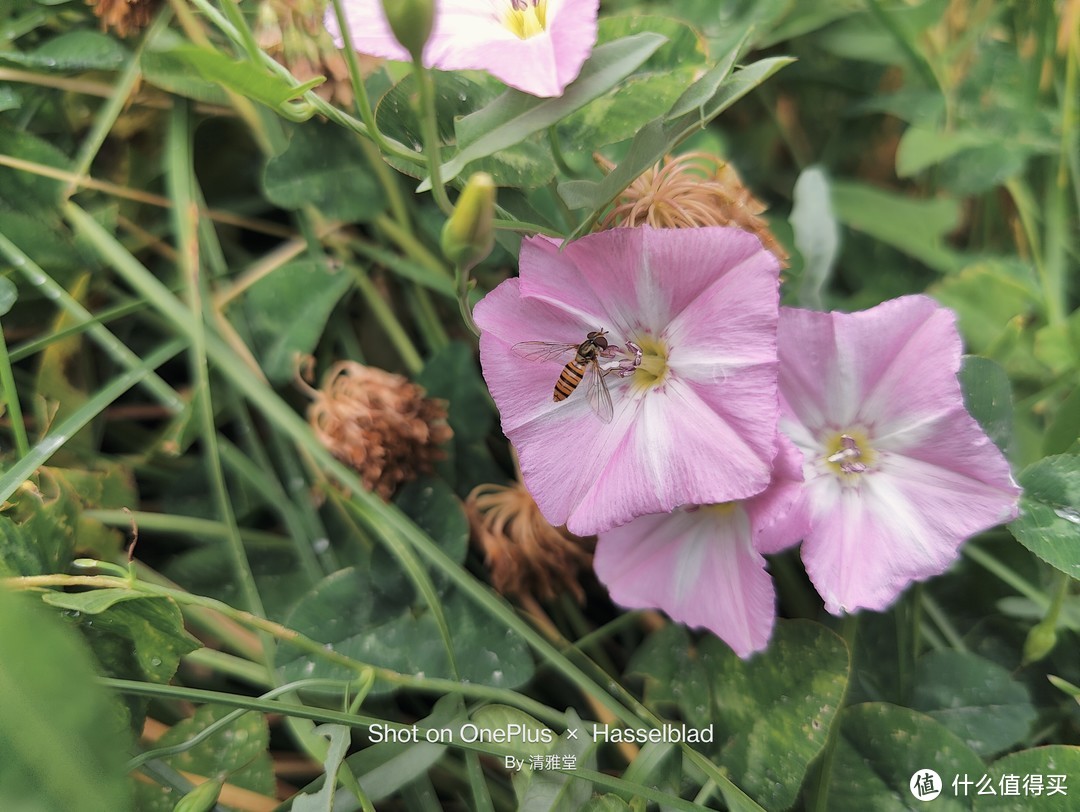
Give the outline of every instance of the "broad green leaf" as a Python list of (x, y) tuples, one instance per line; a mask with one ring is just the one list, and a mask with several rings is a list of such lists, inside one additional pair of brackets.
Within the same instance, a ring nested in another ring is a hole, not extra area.
[(11, 309), (18, 297), (18, 290), (15, 284), (11, 280), (6, 277), (0, 277), (0, 317), (6, 315)]
[[(594, 51), (577, 78), (559, 98), (540, 98), (514, 90), (509, 90), (484, 108), (454, 122), (458, 151), (442, 169), (444, 181), (450, 181), (463, 171), (469, 163), (519, 143), (527, 137), (552, 125), (604, 93), (644, 63), (666, 41), (661, 35), (650, 33), (642, 33), (598, 46)], [(424, 181), (417, 191), (425, 191), (430, 188), (430, 181)]]
[(762, 41), (758, 43), (759, 47), (765, 47), (815, 31), (835, 21), (856, 13), (865, 12), (866, 4), (861, 0), (796, 0), (788, 5), (788, 12), (769, 31)]
[(610, 794), (606, 794), (602, 796), (595, 796), (582, 807), (580, 812), (632, 812), (631, 807), (621, 798), (615, 795)]
[(324, 76), (295, 87), (281, 76), (270, 73), (261, 66), (249, 61), (236, 61), (217, 51), (189, 44), (181, 44), (171, 49), (171, 54), (210, 82), (218, 84), (274, 109), (286, 102), (297, 98), (313, 87), (323, 82)]
[(721, 59), (681, 95), (668, 111), (666, 117), (670, 119), (704, 109), (716, 95), (732, 71), (745, 43), (741, 42), (728, 51), (725, 56)]
[(79, 810), (83, 812), (125, 812), (132, 809), (131, 792), (125, 766), (132, 745), (117, 706), (98, 684), (91, 655), (79, 637), (43, 610), (35, 597), (11, 594), (0, 588), (0, 724), (0, 810)]
[(702, 655), (713, 697), (716, 741), (724, 743), (718, 760), (743, 791), (767, 808), (786, 809), (794, 803), (809, 766), (824, 747), (845, 692), (850, 671), (850, 656), (842, 640), (823, 626), (807, 621), (778, 621), (768, 649), (744, 663), (729, 648), (710, 636), (702, 645)]
[(587, 228), (589, 219), (597, 214), (637, 177), (652, 166), (688, 136), (701, 129), (724, 110), (793, 60), (785, 56), (759, 60), (729, 76), (721, 83), (712, 98), (698, 110), (678, 116), (668, 116), (652, 120), (641, 128), (631, 144), (628, 154), (618, 166), (601, 181), (569, 181), (559, 185), (559, 193), (569, 207), (576, 209), (584, 208), (590, 210), (590, 216), (576, 232), (575, 236)]
[[(451, 159), (456, 149), (455, 121), (481, 109), (505, 92), (501, 84), (481, 74), (466, 76), (459, 73), (433, 72), (440, 161), (445, 163)], [(554, 163), (546, 140), (535, 134), (519, 142), (472, 162), (468, 167), (469, 172), (486, 171), (492, 175), (497, 185), (524, 188), (535, 188), (547, 182), (554, 175)], [(410, 73), (383, 96), (376, 109), (376, 124), (387, 136), (415, 149), (419, 153), (424, 149), (422, 128), (416, 114), (417, 93), (414, 75)], [(427, 167), (389, 155), (386, 160), (401, 172), (417, 178), (427, 177)]]
[(378, 215), (386, 207), (382, 192), (372, 175), (356, 136), (336, 126), (313, 121), (297, 126), (285, 151), (269, 160), (264, 171), (262, 182), (267, 198), (277, 205), (292, 210), (312, 204), (326, 217), (340, 220), (366, 222)]
[(0, 85), (0, 112), (17, 109), (22, 105), (22, 97), (11, 87), (7, 85)]
[(140, 67), (144, 80), (150, 84), (172, 93), (203, 102), (225, 106), (229, 105), (229, 97), (219, 84), (203, 78), (174, 50), (185, 42), (177, 33), (165, 28), (149, 43), (140, 54)]
[[(1077, 777), (1080, 773), (1080, 746), (1052, 745), (1012, 753), (994, 762), (987, 772), (996, 795), (975, 795), (974, 811), (981, 812), (1072, 812), (1076, 809)], [(1051, 790), (1052, 785), (1060, 788)]]
[(29, 68), (60, 71), (97, 70), (117, 70), (130, 58), (130, 53), (114, 38), (93, 30), (78, 29), (52, 38), (31, 52), (0, 50), (0, 60), (21, 65)]
[(97, 615), (122, 602), (130, 600), (147, 599), (147, 594), (133, 589), (117, 588), (105, 588), (76, 593), (58, 592), (46, 592), (41, 595), (43, 602), (51, 606), (80, 614)]
[(840, 231), (832, 207), (828, 177), (822, 168), (816, 166), (805, 169), (796, 181), (793, 191), (794, 204), (789, 218), (793, 229), (795, 245), (803, 259), (804, 264), (800, 275), (798, 301), (800, 305), (813, 309), (822, 309), (822, 292), (831, 275), (839, 254), (840, 242)]
[(325, 782), (315, 795), (302, 794), (295, 797), (292, 806), (293, 812), (333, 812), (338, 772), (350, 744), (350, 729), (343, 725), (321, 725), (314, 730), (316, 734), (326, 736), (330, 741), (327, 757), (324, 761)]
[(46, 474), (37, 478), (39, 485), (28, 481), (14, 493), (0, 518), (0, 575), (35, 575), (66, 571), (73, 554), (78, 520), (78, 508), (70, 492), (57, 480)]
[(343, 270), (331, 271), (324, 263), (308, 259), (299, 259), (285, 264), (253, 285), (246, 293), (243, 302), (254, 350), (267, 377), (272, 383), (283, 384), (293, 379), (296, 373), (298, 357), (312, 352), (321, 337), (330, 314), (351, 285), (352, 277)]
[[(430, 677), (452, 677), (442, 636), (431, 613), (409, 593), (383, 578), (372, 578), (370, 573), (353, 568), (338, 571), (320, 582), (301, 600), (285, 624), (359, 662), (407, 674), (422, 673)], [(491, 623), (489, 617), (458, 594), (451, 593), (442, 599), (442, 608), (448, 623), (461, 678), (477, 683), (506, 687), (518, 686), (532, 675), (533, 665), (524, 641)], [(313, 677), (347, 680), (356, 679), (355, 671), (306, 654), (286, 644), (278, 648), (277, 663), (285, 680)], [(383, 681), (377, 681), (372, 694), (393, 689)]]
[(1080, 386), (1079, 384), (1061, 404), (1058, 409), (1056, 417), (1047, 429), (1042, 450), (1045, 455), (1053, 455), (1065, 452), (1080, 439)]
[(469, 540), (469, 524), (461, 502), (445, 482), (435, 476), (407, 483), (400, 488), (395, 498), (395, 504), (421, 529), (434, 540), (445, 553), (459, 563), (464, 562)]
[(653, 119), (667, 112), (680, 96), (697, 78), (706, 66), (706, 47), (698, 32), (680, 20), (654, 15), (636, 13), (627, 15), (605, 17), (600, 20), (598, 42), (608, 43), (630, 35), (649, 32), (665, 37), (667, 41), (637, 70), (626, 80), (575, 112), (565, 117), (556, 124), (559, 142), (566, 151), (589, 150), (631, 138), (644, 121)]
[(958, 226), (960, 219), (959, 200), (943, 197), (932, 199), (915, 199), (860, 183), (848, 181), (834, 181), (832, 189), (832, 202), (839, 221), (921, 261), (932, 269), (944, 272), (957, 270), (960, 263), (958, 255), (945, 244), (945, 236)]
[(1008, 526), (1017, 540), (1043, 560), (1076, 579), (1080, 579), (1080, 455), (1065, 454), (1045, 458), (1025, 469), (1017, 478), (1024, 491), (1020, 503), (1020, 516)]
[[(269, 734), (266, 718), (261, 713), (251, 712), (243, 715), (184, 752), (162, 758), (164, 762), (175, 770), (209, 778), (224, 778), (232, 785), (273, 799), (275, 790), (272, 761), (268, 752)], [(231, 708), (212, 705), (198, 707), (193, 716), (174, 725), (153, 746), (162, 748), (182, 744), (231, 712)], [(172, 789), (135, 781), (139, 812), (170, 812), (184, 794)]]
[(496, 416), (478, 369), (474, 354), (467, 346), (459, 342), (454, 342), (434, 354), (417, 377), (417, 383), (425, 389), (428, 396), (446, 400), (449, 405), (449, 422), (455, 433), (455, 440), (464, 441), (484, 439), (491, 428)]
[(1003, 450), (1007, 449), (1012, 436), (1013, 410), (1011, 386), (1007, 374), (999, 365), (988, 359), (975, 356), (965, 356), (959, 375), (966, 407), (994, 443)]
[(979, 755), (987, 756), (1006, 750), (1025, 739), (1036, 716), (1027, 688), (1015, 680), (1003, 667), (976, 655), (960, 651), (944, 650), (930, 652), (918, 660), (911, 707), (937, 720), (962, 739)]
[[(518, 797), (518, 812), (556, 812), (579, 809), (592, 796), (592, 785), (584, 780), (562, 772), (529, 769), (527, 766), (513, 774), (514, 789)], [(577, 730), (577, 738), (571, 739), (565, 733), (551, 746), (549, 752), (563, 759), (567, 756), (575, 756), (577, 768), (596, 769), (596, 743), (591, 740), (585, 724), (581, 723), (573, 709), (567, 711), (571, 719), (569, 728)]]
[(678, 709), (686, 720), (700, 721), (708, 718), (710, 707), (709, 680), (703, 662), (691, 645), (690, 637), (685, 627), (677, 624), (668, 624), (647, 637), (634, 653), (627, 667), (627, 675), (643, 678), (645, 686), (644, 700), (647, 706), (662, 715), (674, 708)]
[(901, 139), (896, 153), (896, 167), (897, 175), (902, 178), (910, 177), (925, 169), (972, 147), (984, 146), (993, 140), (993, 136), (984, 132), (968, 130), (945, 132), (914, 126), (907, 130)]
[(960, 329), (970, 350), (979, 353), (991, 351), (1006, 331), (1010, 322), (1018, 316), (1025, 316), (1037, 307), (1036, 293), (1022, 269), (1007, 263), (992, 260), (973, 264), (933, 285), (928, 291), (935, 299), (958, 312)]
[[(78, 600), (52, 597), (45, 601), (63, 607), (79, 622), (99, 657), (103, 669), (113, 676), (167, 684), (175, 673), (181, 657), (199, 647), (200, 643), (184, 630), (183, 621), (179, 608), (170, 597), (144, 597), (140, 599), (127, 599), (113, 600), (110, 606), (103, 606), (108, 600), (95, 601), (87, 598), (87, 617)], [(131, 654), (131, 660), (115, 661), (106, 656), (112, 649), (105, 645), (99, 649), (97, 642), (102, 636), (122, 639), (126, 653)]]
[[(35, 212), (40, 209), (55, 209), (59, 202), (62, 189), (62, 182), (20, 170), (0, 166), (0, 203), (6, 203), (9, 208), (26, 213)], [(66, 170), (70, 168), (70, 159), (52, 143), (27, 132), (10, 128), (0, 127), (0, 154), (58, 169)]]
[(866, 703), (844, 709), (839, 718), (840, 730), (829, 780), (828, 809), (832, 812), (906, 812), (917, 807), (918, 803), (910, 788), (913, 775), (930, 769), (939, 774), (945, 786), (940, 796), (930, 802), (930, 808), (953, 812), (972, 809), (972, 797), (953, 796), (950, 785), (953, 777), (968, 774), (974, 781), (986, 771), (982, 760), (958, 737), (934, 719), (909, 709), (885, 703)]

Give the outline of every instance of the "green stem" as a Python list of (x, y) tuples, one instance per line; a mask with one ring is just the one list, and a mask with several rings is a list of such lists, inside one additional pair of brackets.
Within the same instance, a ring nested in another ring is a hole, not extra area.
[(961, 636), (947, 615), (937, 602), (924, 591), (920, 596), (920, 600), (923, 609), (940, 631), (952, 649), (961, 652), (966, 652), (967, 648)]
[[(815, 812), (828, 812), (828, 805), (830, 785), (839, 737), (840, 717), (839, 711), (831, 726), (822, 759), (816, 798), (814, 808)], [(845, 615), (842, 621), (842, 636), (848, 648), (852, 670), (854, 668), (857, 637), (858, 619), (856, 615)]]
[[(197, 228), (198, 207), (195, 199), (188, 108), (185, 100), (177, 99), (174, 103), (167, 138), (167, 180), (174, 203), (172, 210), (181, 273), (186, 282), (193, 331), (189, 358), (196, 391), (202, 394), (196, 399), (202, 430), (206, 466), (219, 517), (227, 529), (226, 542), (240, 590), (248, 609), (255, 614), (264, 615), (264, 609), (242, 541), (228, 492), (220, 457), (207, 358), (205, 323), (203, 317), (203, 280), (200, 270)], [(226, 7), (232, 7), (232, 2), (225, 2)]]
[(993, 574), (1020, 594), (1027, 598), (1040, 607), (1047, 607), (1050, 601), (1045, 594), (1022, 578), (1011, 568), (1002, 563), (978, 546), (969, 544), (962, 547), (963, 555), (981, 566)]
[(14, 435), (16, 451), (19, 457), (24, 457), (29, 454), (30, 446), (21, 410), (18, 391), (16, 386), (6, 341), (3, 332), (2, 324), (0, 324), (0, 387), (4, 394), (3, 400), (7, 407)]
[(244, 658), (213, 649), (203, 647), (190, 652), (183, 657), (183, 662), (202, 667), (265, 690), (273, 687), (272, 682), (268, 679), (265, 668)]
[(432, 194), (438, 206), (447, 217), (453, 213), (453, 206), (446, 193), (441, 174), (441, 155), (435, 99), (434, 84), (429, 71), (417, 60), (414, 64), (414, 74), (419, 87), (420, 107), (418, 113), (421, 120), (425, 154), (432, 184)]
[(372, 313), (395, 348), (411, 375), (419, 374), (424, 365), (423, 360), (412, 341), (409, 337), (393, 309), (387, 303), (364, 270), (357, 265), (349, 264), (349, 269), (353, 274), (358, 289)]
[[(197, 540), (226, 538), (228, 530), (221, 522), (196, 517), (150, 512), (92, 509), (85, 511), (81, 514), (84, 518), (114, 527), (129, 527), (133, 521), (140, 531), (147, 531), (183, 535)], [(246, 529), (241, 531), (241, 536), (246, 543), (261, 546), (265, 549), (287, 550), (292, 548), (287, 538), (263, 531)]]
[(511, 219), (502, 219), (496, 218), (493, 222), (493, 226), (497, 229), (520, 233), (531, 234), (539, 234), (559, 239), (565, 239), (565, 235), (552, 228), (528, 222)]
[(467, 269), (459, 265), (455, 272), (456, 279), (457, 297), (460, 314), (465, 325), (476, 337), (480, 337), (480, 330), (473, 318), (469, 297), (472, 286), (472, 281)]

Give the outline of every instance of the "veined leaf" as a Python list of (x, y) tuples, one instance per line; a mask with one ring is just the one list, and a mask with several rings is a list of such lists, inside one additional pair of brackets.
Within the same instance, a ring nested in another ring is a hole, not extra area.
[[(480, 110), (459, 120), (454, 127), (459, 151), (441, 168), (444, 181), (452, 180), (472, 161), (491, 155), (500, 150), (519, 143), (529, 136), (550, 126), (609, 90), (646, 61), (667, 40), (658, 34), (642, 32), (598, 47), (583, 67), (581, 73), (561, 97), (539, 98), (514, 90), (508, 91)], [(419, 187), (420, 192), (430, 190), (430, 179), (426, 179)]]

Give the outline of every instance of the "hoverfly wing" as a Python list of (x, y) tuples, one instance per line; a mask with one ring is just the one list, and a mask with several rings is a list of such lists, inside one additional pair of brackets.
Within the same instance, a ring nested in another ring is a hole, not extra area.
[(515, 343), (511, 348), (515, 355), (526, 360), (537, 362), (544, 362), (564, 359), (570, 353), (576, 353), (577, 345), (572, 344), (532, 341)]
[(586, 391), (588, 403), (593, 411), (602, 422), (608, 423), (613, 419), (614, 407), (606, 379), (607, 373), (601, 368), (598, 360), (593, 359), (587, 369), (588, 380), (586, 384)]

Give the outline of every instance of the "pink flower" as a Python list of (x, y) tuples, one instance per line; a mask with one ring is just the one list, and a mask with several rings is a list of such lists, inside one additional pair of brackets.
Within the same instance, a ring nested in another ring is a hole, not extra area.
[[(547, 97), (561, 95), (566, 86), (577, 77), (596, 40), (599, 0), (436, 0), (436, 15), (431, 35), (424, 49), (423, 58), (426, 66), (447, 70), (480, 70), (488, 72), (508, 85), (533, 95)], [(380, 0), (345, 0), (345, 10), (354, 47), (358, 52), (393, 60), (409, 60), (408, 52), (398, 42), (389, 28)], [(340, 30), (332, 10), (326, 16), (327, 27), (340, 45)]]
[[(687, 230), (619, 229), (589, 235), (560, 249), (559, 243), (542, 237), (526, 240), (521, 249), (520, 278), (504, 281), (478, 304), (473, 315), (482, 332), (480, 347), (483, 373), (501, 414), (504, 433), (517, 448), (524, 481), (547, 520), (581, 536), (601, 532), (645, 514), (669, 512), (682, 505), (719, 503), (749, 497), (766, 488), (777, 443), (776, 345), (775, 332), (778, 315), (778, 262), (753, 235), (734, 228), (714, 227)], [(585, 381), (562, 402), (553, 402), (556, 382), (589, 332), (605, 330), (608, 349), (601, 358), (612, 401), (606, 410), (594, 382), (601, 376), (586, 363)], [(517, 343), (560, 342), (567, 350), (541, 362), (525, 360)]]
[(629, 608), (660, 608), (674, 619), (691, 626), (708, 628), (743, 658), (766, 647), (776, 618), (775, 591), (761, 552), (776, 552), (799, 541), (807, 528), (796, 521), (783, 521), (802, 491), (801, 454), (782, 437), (770, 486), (761, 495), (739, 502), (677, 510), (671, 514), (646, 516), (600, 535), (593, 562), (598, 577), (608, 588), (613, 601)]
[(911, 583), (942, 573), (955, 558), (965, 538), (1016, 516), (1019, 492), (1003, 455), (966, 411), (957, 377), (962, 349), (953, 313), (924, 296), (907, 296), (854, 314), (822, 313), (783, 308), (779, 327), (781, 428), (803, 452), (805, 487), (796, 513), (811, 523), (802, 552), (807, 571), (831, 613), (884, 609)]

